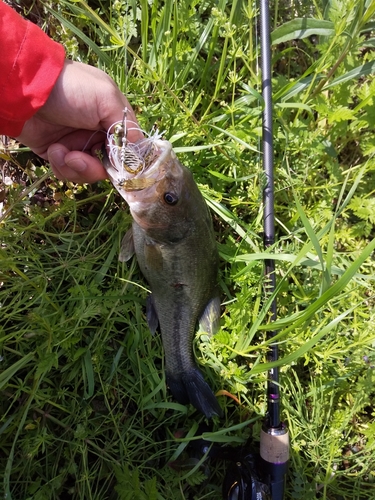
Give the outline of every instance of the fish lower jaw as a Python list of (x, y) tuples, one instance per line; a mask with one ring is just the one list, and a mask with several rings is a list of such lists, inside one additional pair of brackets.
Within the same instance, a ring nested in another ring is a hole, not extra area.
[[(143, 230), (147, 232), (147, 230), (163, 230), (167, 228), (169, 224), (163, 223), (147, 222), (147, 220), (141, 216), (137, 216), (136, 212), (138, 207), (139, 212), (146, 210), (143, 203), (141, 202), (130, 203), (128, 202), (131, 210), (131, 214), (134, 220), (139, 227)], [(162, 241), (158, 241), (159, 244), (162, 244)], [(154, 239), (151, 240), (155, 241)]]

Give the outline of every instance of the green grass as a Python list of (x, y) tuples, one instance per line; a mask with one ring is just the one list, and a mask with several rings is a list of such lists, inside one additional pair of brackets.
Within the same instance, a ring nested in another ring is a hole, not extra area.
[[(132, 220), (125, 205), (107, 182), (81, 187), (61, 183), (48, 175), (48, 168), (30, 153), (14, 151), (11, 146), (1, 156), (4, 175), (12, 178), (13, 184), (0, 190), (5, 199), (0, 227), (0, 408), (0, 474), (4, 498), (16, 500), (85, 499), (218, 499), (227, 463), (193, 455), (190, 445), (199, 438), (204, 418), (192, 409), (175, 403), (166, 389), (160, 336), (150, 336), (145, 317), (146, 285), (134, 261), (125, 265), (117, 261), (122, 238)], [(280, 350), (282, 417), (290, 431), (291, 453), (286, 499), (369, 500), (375, 498), (375, 422), (374, 417), (375, 349), (374, 225), (375, 159), (374, 1), (334, 0), (327, 3), (276, 3), (272, 5), (276, 207), (277, 244), (270, 251), (277, 263), (278, 320), (275, 324)], [(39, 3), (38, 7), (55, 38), (65, 44), (69, 56), (99, 66), (109, 73), (126, 93), (146, 131), (156, 122), (194, 175), (212, 211), (221, 258), (220, 279), (223, 305), (222, 328), (213, 339), (199, 332), (193, 346), (205, 377), (218, 396), (226, 417), (203, 435), (211, 442), (239, 445), (251, 437), (256, 443), (266, 409), (265, 384), (268, 369), (266, 332), (269, 302), (263, 303), (262, 193), (263, 178), (260, 153), (261, 119), (258, 8), (243, 0), (151, 2), (121, 1)]]

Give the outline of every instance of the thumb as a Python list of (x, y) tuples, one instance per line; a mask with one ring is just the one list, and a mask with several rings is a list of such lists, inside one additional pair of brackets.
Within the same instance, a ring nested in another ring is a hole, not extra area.
[(107, 174), (102, 164), (96, 157), (80, 151), (71, 151), (62, 144), (55, 143), (48, 148), (48, 159), (51, 165), (53, 171), (57, 178), (61, 180), (68, 180), (79, 184), (88, 183), (92, 183), (106, 178)]

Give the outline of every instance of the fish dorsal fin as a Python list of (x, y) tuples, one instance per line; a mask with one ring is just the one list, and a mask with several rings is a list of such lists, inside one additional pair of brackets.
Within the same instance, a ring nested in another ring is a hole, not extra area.
[(215, 296), (208, 302), (199, 321), (200, 329), (212, 336), (214, 334), (220, 329), (220, 314), (221, 316), (220, 307), (220, 300), (218, 296)]
[(119, 256), (118, 260), (121, 262), (126, 262), (131, 259), (135, 252), (133, 237), (133, 231), (131, 227), (126, 233), (122, 240), (120, 250)]

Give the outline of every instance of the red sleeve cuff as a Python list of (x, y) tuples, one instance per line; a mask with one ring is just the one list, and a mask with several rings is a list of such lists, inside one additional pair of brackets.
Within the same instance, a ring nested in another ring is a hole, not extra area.
[(47, 100), (58, 77), (63, 67), (65, 54), (63, 46), (51, 40), (38, 26), (25, 20), (12, 9), (0, 1), (0, 52), (2, 56), (2, 69), (0, 73), (0, 133), (14, 137), (20, 134), (25, 122), (37, 112)]

